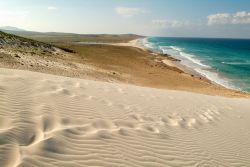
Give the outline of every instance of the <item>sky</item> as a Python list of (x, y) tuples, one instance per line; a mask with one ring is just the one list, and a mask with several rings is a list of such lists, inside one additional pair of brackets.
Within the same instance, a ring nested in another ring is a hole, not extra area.
[(105, 33), (112, 34), (122, 34), (131, 33), (148, 36), (164, 36), (187, 37), (208, 37), (231, 38), (250, 38), (250, 0), (0, 0), (0, 26), (12, 26), (32, 31), (49, 32), (68, 32), (84, 34), (101, 34)]

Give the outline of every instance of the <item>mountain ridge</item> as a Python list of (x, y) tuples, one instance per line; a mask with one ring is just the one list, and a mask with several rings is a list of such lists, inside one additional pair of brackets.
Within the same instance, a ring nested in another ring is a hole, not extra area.
[(0, 30), (5, 31), (27, 31), (25, 30), (17, 27), (9, 26), (2, 26), (1, 28), (0, 26)]

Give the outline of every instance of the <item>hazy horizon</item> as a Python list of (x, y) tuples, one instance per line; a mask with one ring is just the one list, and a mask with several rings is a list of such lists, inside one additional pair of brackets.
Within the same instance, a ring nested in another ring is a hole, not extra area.
[(50, 0), (38, 1), (35, 3), (31, 0), (22, 1), (14, 0), (6, 1), (0, 0), (0, 27), (5, 26), (11, 26), (30, 31), (45, 32), (59, 32), (85, 34), (135, 34), (147, 36), (189, 37), (224, 38), (250, 38), (250, 2), (246, 0), (240, 0), (236, 2), (231, 0), (227, 1), (206, 0), (201, 2), (196, 0), (189, 0), (184, 2), (176, 1), (170, 1), (158, 0), (154, 1), (146, 0), (118, 0), (120, 1), (110, 0), (105, 1), (99, 0), (84, 0), (86, 1), (74, 0), (70, 1)]

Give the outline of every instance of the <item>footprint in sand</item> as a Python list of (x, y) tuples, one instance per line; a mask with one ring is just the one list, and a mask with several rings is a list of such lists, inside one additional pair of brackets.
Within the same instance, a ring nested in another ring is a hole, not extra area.
[(60, 139), (53, 137), (47, 139), (43, 141), (42, 140), (41, 146), (42, 144), (41, 148), (42, 147), (41, 149), (47, 152), (55, 153), (59, 154), (63, 154), (67, 151), (65, 151), (65, 147), (62, 147), (62, 145), (64, 145), (62, 141)]
[(186, 129), (187, 127), (187, 129), (191, 128), (195, 128), (199, 125), (201, 125), (201, 123), (197, 120), (194, 118), (184, 118), (180, 123), (180, 125), (181, 127)]
[(199, 116), (202, 121), (206, 123), (209, 123), (211, 120), (204, 114), (200, 114)]
[(132, 120), (136, 120), (142, 122), (144, 121), (140, 115), (138, 114), (133, 114), (129, 116)]
[(159, 133), (160, 131), (157, 127), (150, 125), (144, 124), (142, 124), (135, 129), (138, 130), (146, 132), (155, 133)]
[(96, 134), (98, 138), (103, 139), (111, 139), (112, 137), (112, 135), (110, 131), (108, 130), (99, 130), (99, 132), (98, 130)]
[(119, 134), (123, 136), (127, 136), (131, 135), (131, 133), (129, 129), (125, 128), (120, 128), (118, 132)]
[(42, 124), (43, 132), (47, 132), (52, 131), (58, 127), (59, 126), (59, 122), (60, 122), (56, 116), (50, 115), (44, 115), (41, 120), (42, 122)]
[(175, 117), (169, 116), (166, 118), (161, 118), (161, 121), (166, 125), (175, 127), (180, 125), (181, 121), (183, 121), (183, 118), (179, 117)]

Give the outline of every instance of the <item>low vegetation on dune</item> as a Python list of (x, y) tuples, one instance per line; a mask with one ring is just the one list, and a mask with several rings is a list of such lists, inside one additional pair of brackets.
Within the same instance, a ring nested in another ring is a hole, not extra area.
[(57, 46), (27, 38), (15, 35), (0, 31), (0, 67), (15, 68), (22, 69), (26, 69), (36, 71), (40, 71), (50, 67), (55, 64), (53, 59), (59, 59), (57, 58), (63, 57), (70, 53), (73, 53), (73, 51), (69, 49)]
[(26, 48), (37, 50), (40, 50), (55, 51), (55, 47), (52, 46), (52, 45), (41, 42), (40, 42), (30, 39), (18, 36), (11, 34), (10, 34), (0, 31), (0, 47), (3, 48), (9, 48), (7, 47), (17, 48), (21, 49), (21, 48), (25, 49)]

